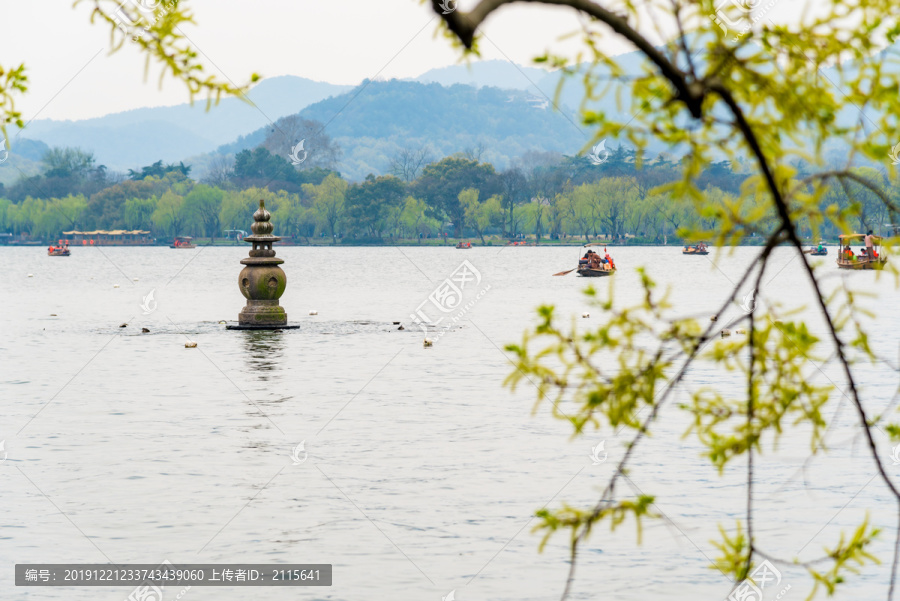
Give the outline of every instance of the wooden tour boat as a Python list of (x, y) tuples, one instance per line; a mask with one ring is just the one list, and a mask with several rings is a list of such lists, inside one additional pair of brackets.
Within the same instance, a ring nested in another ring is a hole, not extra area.
[(196, 245), (192, 243), (192, 238), (185, 236), (176, 236), (172, 245), (170, 245), (170, 248), (185, 249), (191, 249), (196, 248)]
[(695, 245), (687, 245), (683, 247), (682, 253), (685, 255), (709, 255), (708, 245), (704, 242), (700, 242)]
[(52, 245), (48, 247), (48, 256), (70, 256), (71, 253), (69, 247), (68, 240), (59, 240), (56, 246)]
[[(882, 254), (882, 245), (883, 239), (879, 236), (872, 235), (873, 249), (874, 256), (870, 257), (866, 255), (864, 234), (839, 235), (839, 244), (840, 250), (836, 260), (838, 267), (842, 269), (861, 270), (877, 270), (882, 269), (887, 261), (887, 257)], [(852, 252), (851, 243), (857, 243), (861, 245), (861, 253), (857, 255)]]
[(583, 257), (579, 259), (579, 265), (576, 273), (581, 277), (607, 277), (615, 274), (616, 270), (615, 262), (607, 252), (605, 243), (589, 243), (582, 246), (585, 248), (603, 245), (605, 257), (601, 257), (599, 254), (589, 250)]
[(614, 261), (606, 250), (606, 243), (588, 243), (581, 248), (587, 248), (593, 246), (604, 246), (605, 258), (591, 250), (588, 250), (583, 257), (579, 258), (579, 262), (577, 268), (554, 274), (554, 276), (563, 276), (575, 270), (580, 277), (607, 277), (615, 274), (616, 268)]
[(465, 241), (467, 242), (459, 241), (457, 245), (456, 244), (456, 249), (471, 249), (472, 247), (471, 242)]

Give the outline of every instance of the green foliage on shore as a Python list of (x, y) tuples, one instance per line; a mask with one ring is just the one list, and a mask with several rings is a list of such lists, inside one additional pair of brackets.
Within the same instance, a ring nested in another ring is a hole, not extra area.
[[(184, 164), (153, 163), (124, 175), (109, 173), (103, 165), (97, 165), (91, 153), (75, 148), (50, 148), (44, 154), (41, 173), (20, 178), (14, 185), (0, 189), (0, 231), (38, 238), (55, 239), (66, 230), (127, 229), (147, 230), (160, 239), (183, 235), (215, 239), (228, 230), (247, 229), (253, 205), (262, 197), (275, 210), (279, 234), (300, 239), (370, 242), (455, 237), (516, 239), (525, 236), (541, 241), (607, 238), (653, 244), (676, 243), (683, 238), (713, 238), (724, 223), (757, 223), (742, 230), (745, 235), (763, 232), (761, 225), (776, 219), (745, 174), (728, 163), (713, 163), (695, 178), (705, 184), (694, 199), (673, 193), (683, 172), (663, 154), (647, 161), (623, 148), (613, 149), (607, 161), (596, 166), (587, 159), (539, 152), (523, 156), (516, 167), (500, 172), (465, 151), (426, 163), (426, 149), (407, 150), (394, 157), (394, 171), (403, 177), (371, 175), (362, 182), (351, 183), (329, 168), (316, 165), (300, 168), (262, 146), (239, 153), (235, 161), (198, 183)], [(853, 182), (824, 188), (817, 198), (819, 214), (846, 214), (849, 229), (865, 230), (896, 219), (876, 191)], [(812, 214), (797, 219), (803, 237), (835, 237), (838, 225), (818, 223)], [(887, 176), (867, 167), (855, 171), (879, 186), (882, 195), (898, 195)]]

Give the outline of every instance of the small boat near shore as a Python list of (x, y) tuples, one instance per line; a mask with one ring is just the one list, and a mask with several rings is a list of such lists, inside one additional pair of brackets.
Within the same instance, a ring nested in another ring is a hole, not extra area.
[[(839, 269), (862, 270), (881, 270), (887, 262), (887, 257), (883, 255), (882, 250), (883, 239), (879, 236), (871, 235), (873, 246), (873, 256), (866, 255), (865, 241), (866, 235), (862, 234), (839, 235), (840, 251), (836, 260)], [(861, 251), (859, 255), (854, 254), (850, 243), (861, 243)]]
[(459, 241), (457, 245), (456, 244), (456, 249), (471, 249), (472, 247), (471, 242), (465, 241), (467, 242)]
[(682, 254), (685, 255), (709, 255), (708, 245), (704, 242), (700, 242), (694, 245), (687, 245), (683, 247)]
[(48, 256), (70, 256), (71, 253), (68, 244), (68, 240), (59, 240), (57, 245), (52, 245), (48, 247)]
[(187, 236), (176, 236), (174, 239), (173, 244), (168, 247), (175, 249), (191, 249), (196, 248), (196, 244), (192, 243), (192, 238)]

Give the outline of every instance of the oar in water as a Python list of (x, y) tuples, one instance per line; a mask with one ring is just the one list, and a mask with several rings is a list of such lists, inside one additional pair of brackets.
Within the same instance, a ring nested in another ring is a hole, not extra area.
[(560, 272), (555, 274), (552, 275), (554, 276), (563, 276), (577, 269), (578, 268), (574, 268), (567, 271)]

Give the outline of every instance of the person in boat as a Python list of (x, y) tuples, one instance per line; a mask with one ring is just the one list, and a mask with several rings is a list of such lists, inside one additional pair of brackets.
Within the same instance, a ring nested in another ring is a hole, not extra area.
[(821, 252), (820, 253), (824, 250), (823, 244), (821, 243), (819, 243), (817, 247), (817, 252)]
[(589, 265), (590, 261), (590, 258), (593, 251), (592, 250), (588, 250), (585, 254), (579, 261), (579, 265)]
[(866, 255), (870, 260), (874, 258), (873, 231), (874, 230), (869, 229), (864, 239)]
[(615, 266), (613, 261), (608, 252), (605, 255), (605, 261), (604, 261), (608, 266), (611, 269), (615, 269)]

